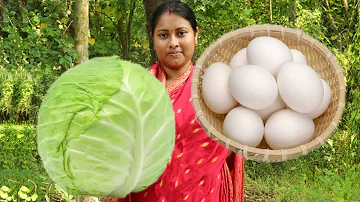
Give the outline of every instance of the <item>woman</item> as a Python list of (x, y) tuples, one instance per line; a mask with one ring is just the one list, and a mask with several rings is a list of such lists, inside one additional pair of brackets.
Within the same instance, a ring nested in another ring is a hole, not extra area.
[[(204, 202), (231, 202), (243, 201), (243, 165), (245, 161), (243, 157), (230, 155), (229, 150), (211, 139), (209, 137), (196, 120), (194, 111), (191, 100), (191, 80), (194, 68), (192, 60), (197, 43), (197, 39), (199, 31), (194, 13), (186, 4), (177, 1), (175, 2), (166, 2), (156, 9), (151, 24), (154, 47), (159, 61), (150, 67), (149, 72), (155, 76), (158, 80), (164, 84), (173, 104), (173, 109), (175, 113), (176, 125), (176, 140), (172, 158), (163, 174), (159, 177), (158, 181), (140, 193), (134, 193), (129, 196), (123, 201), (139, 202), (175, 202), (179, 201)], [(232, 175), (226, 162), (227, 157), (232, 167)], [(116, 201), (122, 201), (118, 199)]]

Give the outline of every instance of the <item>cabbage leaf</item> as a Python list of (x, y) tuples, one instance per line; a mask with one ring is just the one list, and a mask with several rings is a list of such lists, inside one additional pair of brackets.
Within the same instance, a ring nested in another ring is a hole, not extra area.
[(113, 57), (99, 57), (87, 61), (66, 71), (52, 84), (43, 100), (39, 111), (37, 127), (37, 141), (39, 154), (46, 170), (52, 180), (69, 193), (76, 195), (111, 196), (124, 197), (131, 192), (140, 192), (155, 182), (165, 169), (174, 148), (175, 130), (174, 114), (171, 101), (162, 84), (142, 67), (136, 64)]

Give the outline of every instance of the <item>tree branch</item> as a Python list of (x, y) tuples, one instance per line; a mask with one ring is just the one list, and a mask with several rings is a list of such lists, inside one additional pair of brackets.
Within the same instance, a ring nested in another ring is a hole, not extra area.
[(131, 28), (133, 17), (136, 7), (136, 0), (132, 2), (131, 3), (129, 17), (127, 27), (127, 38), (126, 43), (127, 41), (126, 45), (127, 51), (126, 55), (128, 54), (130, 46), (131, 36)]
[(295, 25), (296, 20), (297, 16), (297, 1), (295, 0), (293, 0), (291, 4), (291, 9), (290, 13), (291, 11), (290, 20), (291, 24)]
[(120, 42), (121, 48), (121, 50), (123, 54), (123, 58), (125, 57), (124, 53), (126, 48), (126, 43), (125, 34), (123, 28), (123, 24), (124, 16), (121, 16), (119, 20), (118, 21), (117, 28), (119, 35)]
[(350, 28), (354, 26), (355, 25), (354, 23), (357, 16), (356, 14), (357, 14), (358, 11), (359, 13), (358, 8), (360, 0), (357, 0), (356, 4), (354, 1), (354, 8), (352, 9), (352, 13), (350, 18), (349, 27)]
[(6, 8), (4, 1), (2, 0), (0, 0), (0, 19), (3, 19), (4, 12), (5, 6)]
[(348, 16), (348, 4), (347, 0), (343, 0), (341, 1), (342, 5), (345, 15), (346, 16)]
[(21, 20), (23, 16), (23, 14), (24, 5), (22, 1), (22, 0), (18, 0), (18, 6), (20, 17)]
[[(101, 11), (100, 14), (104, 16), (109, 19), (114, 26), (117, 31), (119, 32), (118, 25), (118, 23), (117, 23), (109, 16), (105, 13)], [(117, 41), (120, 46), (121, 51), (122, 49), (122, 43), (120, 37), (119, 38), (118, 36)], [(120, 33), (119, 34), (120, 36)]]
[(325, 0), (326, 6), (329, 11), (330, 9), (330, 5), (328, 0)]
[(333, 17), (330, 12), (330, 5), (328, 0), (326, 0), (325, 3), (326, 5), (325, 6), (320, 3), (322, 2), (317, 1), (321, 6), (324, 10), (328, 17), (332, 25), (337, 32), (338, 30), (338, 28)]
[(273, 18), (272, 5), (272, 0), (270, 0), (269, 3), (270, 19), (270, 22), (273, 22)]

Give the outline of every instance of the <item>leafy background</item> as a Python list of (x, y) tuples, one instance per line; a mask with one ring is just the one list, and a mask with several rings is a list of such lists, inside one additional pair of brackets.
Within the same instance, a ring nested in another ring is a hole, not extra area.
[[(237, 1), (227, 0), (197, 0), (191, 1), (183, 0), (195, 10), (200, 30), (199, 43), (195, 58), (198, 58), (205, 48), (229, 31), (255, 24), (277, 24), (293, 28), (299, 28), (325, 45), (335, 54), (345, 74), (347, 95), (345, 112), (337, 130), (323, 146), (307, 155), (285, 162), (268, 164), (247, 161), (245, 171), (245, 192), (247, 201), (353, 201), (360, 200), (359, 164), (360, 148), (359, 138), (360, 130), (360, 50), (359, 1), (311, 0), (298, 1), (294, 0), (264, 1), (241, 0)], [(74, 199), (50, 180), (43, 168), (36, 149), (36, 117), (42, 99), (50, 85), (65, 71), (74, 66), (74, 62), (77, 57), (74, 47), (74, 0), (46, 0), (9, 1), (0, 0), (0, 166), (0, 200), (19, 201), (70, 201)], [(90, 19), (89, 46), (89, 57), (117, 55), (124, 59), (138, 63), (145, 68), (151, 66), (150, 46), (146, 31), (146, 17), (143, 2), (139, 0), (120, 1), (112, 0), (105, 1), (91, 0), (89, 10)], [(133, 15), (130, 21), (131, 10)]]

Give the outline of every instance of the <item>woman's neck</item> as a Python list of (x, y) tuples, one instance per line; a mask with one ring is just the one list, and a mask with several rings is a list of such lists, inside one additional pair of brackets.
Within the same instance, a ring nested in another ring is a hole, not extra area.
[(166, 74), (166, 80), (167, 86), (169, 85), (183, 74), (186, 72), (191, 65), (191, 61), (190, 60), (187, 64), (180, 68), (170, 68), (165, 66), (161, 64)]

